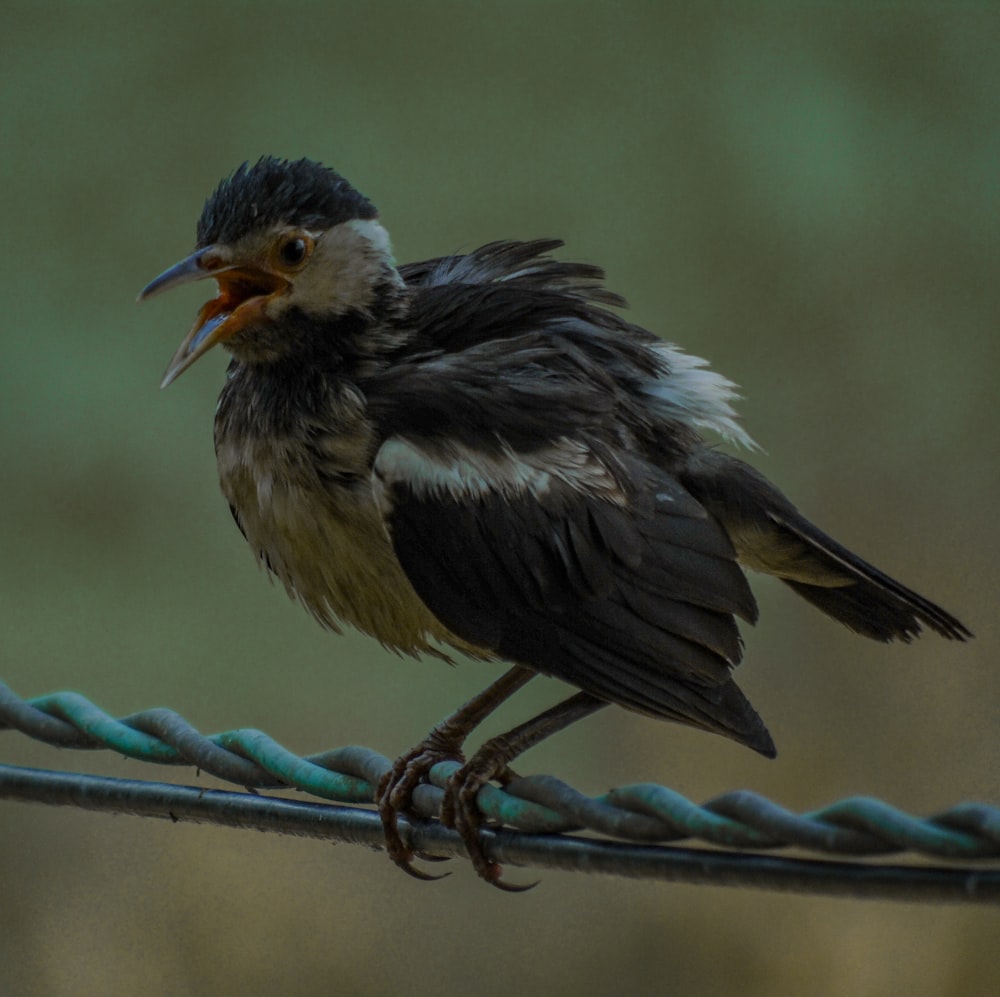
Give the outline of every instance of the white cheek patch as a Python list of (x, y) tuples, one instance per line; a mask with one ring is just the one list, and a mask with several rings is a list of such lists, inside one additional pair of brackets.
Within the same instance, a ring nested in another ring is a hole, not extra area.
[(336, 226), (327, 232), (318, 235), (314, 254), (304, 268), (294, 276), (292, 293), (276, 302), (283, 308), (297, 307), (309, 314), (336, 315), (355, 310), (363, 311), (371, 307), (375, 284), (389, 274), (394, 273), (391, 245), (388, 233), (378, 221), (354, 219)]
[(407, 485), (418, 497), (445, 498), (458, 502), (479, 501), (491, 496), (499, 496), (509, 499), (530, 495), (543, 500), (557, 481), (573, 490), (619, 504), (624, 503), (625, 497), (611, 474), (584, 445), (564, 438), (549, 446), (526, 455), (518, 454), (504, 444), (499, 454), (486, 453), (452, 442), (439, 453), (430, 454), (405, 438), (393, 437), (381, 446), (374, 465), (376, 494), (380, 505), (384, 502), (385, 487), (397, 483)]
[(738, 423), (732, 403), (738, 396), (736, 385), (723, 376), (709, 369), (707, 360), (683, 352), (680, 348), (668, 343), (660, 343), (651, 348), (662, 358), (663, 374), (647, 381), (641, 389), (650, 400), (653, 409), (660, 412), (664, 418), (690, 424), (716, 432), (726, 440), (752, 450), (761, 449)]

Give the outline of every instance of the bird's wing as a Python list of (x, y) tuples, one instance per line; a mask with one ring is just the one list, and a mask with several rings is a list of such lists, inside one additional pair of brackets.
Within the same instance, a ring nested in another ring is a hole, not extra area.
[(559, 436), (541, 448), (516, 452), (504, 443), (479, 448), (437, 436), (396, 433), (381, 446), (374, 464), (374, 491), (399, 561), (421, 599), (450, 630), (468, 641), (636, 711), (722, 733), (767, 755), (775, 753), (765, 726), (730, 677), (742, 647), (733, 614), (754, 621), (757, 608), (725, 531), (672, 475), (640, 459), (607, 451), (579, 439)]

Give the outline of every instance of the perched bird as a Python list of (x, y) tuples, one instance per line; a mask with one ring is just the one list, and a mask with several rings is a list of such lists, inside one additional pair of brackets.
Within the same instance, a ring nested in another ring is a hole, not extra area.
[[(493, 242), (472, 252), (397, 267), (374, 205), (336, 172), (312, 161), (265, 158), (224, 178), (202, 209), (195, 252), (150, 282), (139, 298), (207, 277), (219, 286), (170, 362), (164, 387), (218, 343), (233, 354), (214, 423), (220, 483), (237, 524), (260, 562), (327, 628), (351, 624), (397, 651), (444, 656), (446, 647), (480, 659), (504, 659), (514, 666), (396, 762), (377, 792), (389, 853), (398, 865), (422, 878), (396, 826), (421, 778), (442, 758), (464, 761), (447, 791), (442, 818), (461, 832), (480, 876), (502, 887), (501, 869), (483, 853), (474, 795), (490, 779), (505, 780), (509, 762), (534, 743), (610, 703), (726, 736), (771, 758), (776, 752), (766, 726), (731, 678), (743, 650), (735, 617), (754, 624), (758, 609), (741, 566), (776, 576), (822, 611), (870, 639), (910, 641), (924, 626), (961, 641), (971, 633), (958, 619), (858, 557), (807, 521), (779, 490), (749, 465), (706, 444), (702, 431), (752, 447), (733, 410), (734, 385), (689, 354), (623, 319), (598, 267), (552, 259), (559, 240)], [(475, 726), (538, 672), (557, 677), (581, 691), (483, 747), (465, 761), (462, 745)]]

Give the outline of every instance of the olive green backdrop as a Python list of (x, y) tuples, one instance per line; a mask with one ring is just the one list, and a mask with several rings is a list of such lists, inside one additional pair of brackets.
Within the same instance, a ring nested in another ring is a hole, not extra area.
[[(800, 810), (860, 792), (928, 813), (967, 798), (1000, 803), (997, 646), (1000, 312), (1000, 13), (996, 5), (563, 3), (2, 4), (0, 15), (0, 676), (25, 696), (76, 688), (116, 714), (168, 704), (206, 731), (256, 725), (301, 753), (354, 742), (396, 754), (499, 672), (497, 667), (398, 659), (358, 635), (326, 635), (257, 572), (216, 489), (210, 427), (225, 357), (211, 355), (164, 393), (157, 380), (206, 293), (200, 286), (136, 307), (143, 283), (189, 250), (200, 205), (223, 173), (263, 153), (320, 158), (343, 172), (378, 204), (402, 260), (508, 237), (562, 236), (567, 256), (601, 263), (639, 321), (701, 355), (743, 385), (745, 425), (768, 451), (755, 459), (819, 524), (967, 621), (979, 638), (965, 647), (930, 637), (908, 648), (865, 643), (767, 580), (756, 584), (763, 621), (749, 633), (741, 683), (771, 726), (781, 755), (769, 763), (728, 742), (611, 709), (531, 752), (520, 769), (556, 773), (591, 793), (641, 779), (664, 782), (700, 801), (730, 788), (754, 788)], [(890, 905), (547, 874), (537, 891), (515, 898), (488, 889), (459, 864), (446, 882), (418, 884), (366, 849), (9, 803), (0, 805), (0, 991), (21, 994), (693, 994), (996, 993), (996, 912)], [(0, 760), (126, 776), (196, 778), (106, 756), (57, 751), (2, 733)], [(504, 709), (492, 732), (556, 700), (565, 689), (540, 681)]]

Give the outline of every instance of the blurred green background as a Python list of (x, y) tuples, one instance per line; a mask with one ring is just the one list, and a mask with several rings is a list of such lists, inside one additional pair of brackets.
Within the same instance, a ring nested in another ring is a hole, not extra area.
[[(256, 725), (300, 753), (356, 742), (396, 754), (499, 672), (492, 666), (398, 660), (364, 637), (326, 635), (257, 572), (217, 491), (210, 429), (225, 358), (211, 355), (164, 394), (157, 380), (206, 292), (199, 286), (136, 308), (136, 291), (190, 249), (201, 204), (223, 173), (264, 153), (318, 158), (338, 168), (379, 205), (403, 261), (510, 237), (562, 236), (568, 257), (601, 262), (637, 320), (704, 357), (743, 386), (745, 425), (768, 451), (754, 462), (837, 537), (965, 619), (979, 638), (965, 647), (930, 637), (910, 647), (870, 645), (773, 584), (756, 582), (763, 622), (749, 634), (741, 683), (770, 725), (781, 755), (770, 763), (724, 740), (609, 710), (531, 752), (519, 769), (557, 774), (590, 793), (641, 779), (665, 782), (699, 801), (731, 788), (754, 788), (800, 810), (860, 792), (928, 813), (967, 798), (1000, 803), (996, 602), (1000, 436), (996, 411), (1000, 304), (1000, 11), (994, 4), (746, 5), (619, 3), (30, 4), (0, 5), (0, 458), (0, 676), (24, 696), (73, 687), (116, 714), (169, 704), (205, 731)], [(997, 993), (996, 912), (878, 904), (546, 874), (540, 889), (516, 898), (490, 890), (459, 865), (445, 883), (417, 884), (361, 848), (7, 803), (0, 805), (0, 992), (15, 994), (694, 994)], [(195, 779), (106, 755), (59, 752), (10, 733), (0, 736), (0, 761), (134, 777)], [(541, 680), (507, 706), (489, 732), (518, 722), (565, 692)]]

